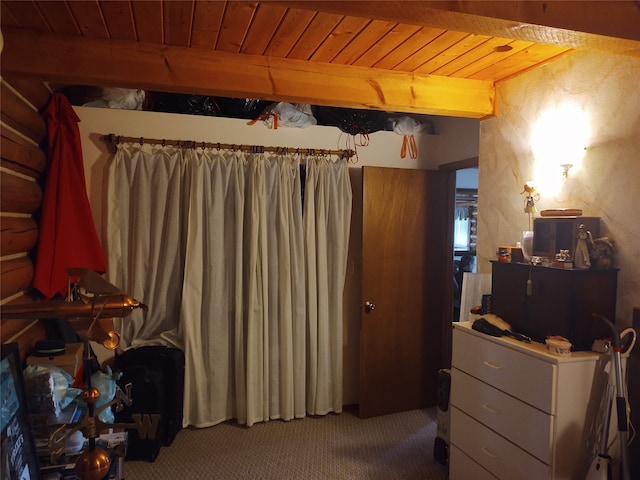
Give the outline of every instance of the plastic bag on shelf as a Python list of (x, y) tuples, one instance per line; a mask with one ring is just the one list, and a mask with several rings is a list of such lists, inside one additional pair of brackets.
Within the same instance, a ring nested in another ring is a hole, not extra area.
[(64, 94), (72, 105), (78, 105), (88, 107), (106, 108), (132, 110), (142, 110), (144, 106), (146, 98), (146, 91), (139, 89), (131, 89), (111, 87), (75, 86), (68, 86), (61, 89), (60, 93)]
[(316, 107), (315, 114), (318, 124), (329, 126), (336, 126), (343, 132), (352, 135), (367, 135), (376, 131), (385, 130), (387, 115), (385, 111), (371, 110), (367, 110), (333, 107), (320, 106)]
[(25, 388), (28, 394), (28, 408), (31, 413), (39, 413), (53, 415), (59, 415), (61, 411), (71, 403), (83, 390), (71, 387), (73, 382), (73, 378), (69, 373), (58, 367), (54, 366), (34, 364), (36, 365), (29, 365), (25, 368), (23, 373), (25, 382)]
[(410, 158), (414, 159), (418, 159), (418, 147), (414, 135), (422, 129), (422, 124), (412, 117), (406, 116), (396, 118), (392, 118), (391, 121), (393, 131), (398, 134), (403, 136), (403, 143), (401, 149), (401, 158), (405, 158), (408, 149)]
[(211, 96), (161, 92), (149, 91), (147, 95), (146, 109), (150, 111), (211, 116), (219, 116), (221, 113), (215, 97)]
[(233, 118), (250, 119), (256, 118), (268, 106), (270, 102), (256, 99), (247, 99), (223, 97), (215, 97), (215, 101), (220, 113), (218, 114), (221, 116)]
[(248, 123), (252, 125), (258, 121), (262, 121), (271, 129), (276, 129), (280, 126), (284, 127), (305, 128), (317, 124), (317, 120), (314, 116), (310, 105), (306, 104), (293, 104), (284, 102), (280, 102), (269, 105), (257, 118)]
[[(96, 409), (112, 401), (115, 397), (117, 388), (116, 381), (122, 376), (122, 372), (113, 373), (110, 367), (106, 366), (106, 372), (98, 371), (91, 375), (91, 386), (97, 388), (100, 394), (96, 403)], [(114, 423), (115, 419), (113, 411), (109, 408), (106, 408), (98, 413), (98, 417), (102, 422), (109, 423)]]

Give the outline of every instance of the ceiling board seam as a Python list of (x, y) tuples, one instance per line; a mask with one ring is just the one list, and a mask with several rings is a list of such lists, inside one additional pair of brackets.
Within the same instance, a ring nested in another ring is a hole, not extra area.
[[(460, 72), (466, 69), (470, 69), (477, 73), (483, 70), (488, 67), (483, 67), (478, 70), (472, 67), (476, 66), (495, 53), (495, 49), (477, 58), (472, 62), (465, 65), (450, 73), (449, 76), (455, 76), (465, 78), (469, 78), (471, 74), (467, 73), (466, 75), (456, 75)], [(508, 54), (505, 52), (501, 52), (502, 56), (497, 60), (492, 62), (492, 66), (493, 65), (519, 53), (519, 50), (510, 50)], [(511, 40), (503, 45), (509, 46), (517, 40)], [(488, 42), (492, 39), (498, 37), (492, 37), (486, 41)], [(484, 45), (485, 41), (484, 43), (478, 46)]]
[[(113, 39), (113, 37), (106, 19), (106, 17), (102, 9), (102, 5), (98, 2), (97, 1), (98, 9), (99, 9), (101, 18), (102, 18), (107, 36), (108, 39)], [(135, 31), (137, 36), (137, 29), (134, 28)]]
[(11, 5), (5, 3), (1, 4), (6, 8), (4, 15), (9, 14), (9, 15), (13, 20), (13, 24), (22, 26), (21, 22), (18, 19), (14, 13), (11, 9)]
[(160, 2), (160, 21), (161, 39), (161, 43), (162, 45), (166, 45), (166, 30), (164, 25), (165, 17), (165, 13), (164, 2)]
[[(377, 65), (394, 52), (398, 50), (401, 46), (410, 41), (413, 37), (418, 35), (419, 33), (423, 31), (424, 27), (417, 30), (403, 41), (388, 52), (373, 65), (372, 64), (372, 68), (377, 68)], [(426, 45), (424, 45), (413, 51), (412, 55), (406, 55), (405, 60), (410, 57), (415, 54)], [(394, 70), (398, 65), (404, 61), (403, 59), (389, 68), (389, 70)], [(431, 43), (430, 41), (427, 45)]]
[(307, 28), (313, 23), (317, 16), (318, 16), (319, 12), (315, 12), (314, 11), (312, 16), (307, 23), (304, 30), (302, 30), (300, 34), (292, 44), (291, 46), (284, 56), (284, 58), (288, 58), (291, 53), (297, 46), (306, 31)]
[[(401, 64), (411, 58), (412, 58), (420, 53), (423, 50), (435, 42), (441, 37), (451, 30), (444, 30), (433, 39), (416, 50), (411, 54), (406, 56), (404, 60), (402, 60), (393, 66), (390, 70), (395, 70)], [(447, 49), (436, 52), (427, 59), (423, 61), (416, 67), (411, 70), (411, 73), (415, 72), (420, 69), (424, 65), (442, 53)], [(423, 30), (421, 28), (416, 34)]]
[[(289, 10), (289, 8), (285, 8), (284, 12), (282, 14), (269, 39), (266, 43), (260, 54), (261, 55), (265, 55), (265, 53), (271, 44), (280, 28), (281, 28)], [(259, 9), (261, 4), (259, 4), (258, 9)]]
[[(362, 25), (358, 31), (359, 32), (354, 33), (349, 41), (342, 46), (333, 56), (329, 61), (329, 63), (333, 63), (336, 58), (363, 32), (373, 21), (374, 20), (370, 19), (363, 26)], [(343, 17), (343, 21), (345, 17)]]
[(39, 5), (35, 2), (33, 2), (33, 4), (35, 8), (38, 12), (40, 16), (43, 20), (44, 22), (47, 26), (49, 31), (52, 32), (54, 31), (52, 26), (48, 20), (46, 16), (42, 11)]
[[(299, 58), (302, 60), (310, 61), (313, 56), (324, 42), (327, 38), (325, 37), (306, 58)], [(312, 20), (308, 25), (311, 27), (316, 20), (318, 16), (324, 12), (315, 12), (314, 16)], [(296, 44), (292, 50), (296, 50), (295, 49), (303, 36), (304, 37), (307, 30), (305, 29), (303, 33), (296, 43)], [(335, 25), (334, 25), (330, 33), (335, 29)], [(334, 15), (332, 14), (325, 14), (328, 15)], [(338, 15), (340, 14), (335, 14)], [(287, 57), (288, 59), (288, 54)]]
[[(457, 55), (449, 61), (441, 65), (437, 68), (429, 73), (438, 75), (438, 71), (444, 68), (448, 65), (455, 61), (468, 55), (472, 55), (474, 51), (476, 51), (479, 49), (493, 38), (489, 36), (485, 40), (469, 49), (465, 49), (464, 53)], [(454, 76), (456, 72), (473, 64), (480, 60), (485, 58), (493, 53), (492, 51), (475, 59), (470, 62), (466, 63), (465, 67), (461, 67), (454, 71), (445, 76)], [(472, 34), (457, 42), (450, 47), (451, 48), (463, 41), (470, 37)]]
[(307, 59), (308, 61), (312, 61), (312, 59), (314, 56), (333, 34), (338, 27), (345, 18), (343, 14), (340, 19), (335, 24), (331, 30), (325, 37), (316, 47), (312, 53), (311, 53)]
[(225, 0), (222, 12), (220, 16), (220, 19), (218, 27), (216, 30), (215, 40), (214, 41), (213, 50), (217, 50), (218, 46), (218, 42), (219, 42), (223, 24), (227, 12), (228, 2), (229, 1)]
[(389, 33), (399, 25), (398, 23), (394, 23), (390, 22), (392, 23), (388, 29), (384, 33), (377, 37), (376, 41), (371, 43), (371, 44), (366, 50), (361, 53), (360, 57), (354, 59), (347, 65), (354, 65), (354, 63), (358, 61), (358, 59), (367, 54), (381, 41), (389, 35)]
[[(376, 65), (391, 52), (393, 52), (409, 38), (410, 38), (422, 29), (422, 27), (415, 25), (410, 25), (397, 23), (381, 37), (380, 41), (373, 45), (352, 64), (359, 67), (364, 66), (372, 68), (377, 68)], [(369, 59), (368, 55), (370, 51), (374, 57), (376, 57), (376, 53), (373, 49), (379, 43), (388, 44), (392, 44), (394, 48), (392, 48), (380, 58), (376, 58)], [(411, 29), (415, 28), (412, 33), (405, 37), (403, 32), (406, 28)], [(401, 39), (397, 40), (392, 38), (401, 35), (405, 39)], [(363, 58), (367, 58), (366, 65), (363, 61)]]
[(129, 10), (129, 16), (131, 23), (133, 31), (135, 41), (138, 42), (139, 40), (138, 32), (136, 26), (135, 22), (135, 18), (132, 5), (131, 2), (127, 2), (128, 12)]
[(76, 18), (69, 4), (68, 0), (65, 0), (64, 4), (67, 10), (67, 12), (71, 18), (78, 34), (82, 36), (83, 34), (79, 21)]
[(497, 86), (508, 80), (519, 76), (525, 73), (537, 68), (553, 62), (564, 56), (575, 52), (575, 49), (569, 49), (552, 57), (547, 58), (543, 61), (534, 64), (523, 70), (519, 70), (516, 72), (496, 79), (493, 84)]
[(247, 38), (249, 32), (254, 21), (256, 17), (257, 12), (260, 6), (260, 3), (257, 3), (254, 8), (253, 8), (251, 13), (251, 17), (244, 32), (242, 39), (240, 42), (236, 53), (242, 53), (242, 47), (244, 44)]
[(98, 13), (102, 22), (103, 27), (106, 33), (108, 38), (111, 38), (104, 13), (99, 2), (97, 4), (98, 9)]
[(193, 30), (195, 19), (195, 3), (196, 2), (192, 1), (191, 6), (190, 22), (189, 29), (189, 33), (188, 46), (192, 48)]
[[(403, 62), (412, 57), (439, 38), (446, 31), (444, 31), (438, 35), (425, 44), (422, 45), (415, 49), (412, 53), (405, 55), (403, 59), (398, 62), (394, 65), (388, 68), (388, 70), (394, 70)], [(423, 33), (425, 29), (431, 27), (422, 27), (407, 38), (384, 56), (373, 65), (373, 68), (378, 68), (377, 65), (390, 55), (412, 39), (412, 38), (417, 36)]]

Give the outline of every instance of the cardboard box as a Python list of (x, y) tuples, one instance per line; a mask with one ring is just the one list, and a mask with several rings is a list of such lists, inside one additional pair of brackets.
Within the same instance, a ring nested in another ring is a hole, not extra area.
[(57, 356), (44, 357), (32, 355), (27, 358), (27, 365), (44, 365), (60, 367), (66, 371), (73, 377), (82, 364), (83, 358), (83, 343), (69, 343), (65, 345), (65, 353)]

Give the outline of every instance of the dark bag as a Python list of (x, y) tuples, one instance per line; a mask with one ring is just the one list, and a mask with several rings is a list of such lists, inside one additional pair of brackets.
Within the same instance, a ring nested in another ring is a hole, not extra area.
[(365, 135), (386, 129), (387, 121), (387, 115), (385, 111), (368, 110), (334, 107), (319, 106), (315, 108), (315, 115), (318, 125), (333, 126), (337, 127), (343, 132), (352, 135)]
[(128, 350), (116, 357), (115, 365), (118, 370), (129, 366), (138, 365), (144, 366), (149, 369), (160, 369), (164, 375), (164, 390), (163, 394), (165, 406), (161, 420), (163, 424), (164, 435), (161, 440), (163, 445), (169, 446), (177, 434), (182, 429), (185, 368), (185, 359), (183, 350), (164, 346), (145, 346)]
[(165, 425), (162, 420), (165, 409), (165, 392), (164, 373), (160, 370), (147, 368), (141, 364), (123, 367), (121, 377), (117, 383), (124, 390), (128, 383), (132, 383), (131, 394), (133, 405), (124, 408), (121, 412), (115, 412), (115, 422), (134, 423), (133, 414), (160, 415), (160, 419), (154, 437), (141, 438), (136, 428), (128, 429), (128, 439), (126, 460), (144, 460), (152, 462), (156, 460), (165, 437)]

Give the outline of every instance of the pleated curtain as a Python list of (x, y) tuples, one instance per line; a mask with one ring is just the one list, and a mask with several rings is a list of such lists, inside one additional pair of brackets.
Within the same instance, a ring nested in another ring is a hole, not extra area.
[[(351, 192), (347, 163), (314, 156), (305, 157), (306, 177), (301, 179), (300, 155), (274, 155), (212, 149), (187, 149), (149, 145), (121, 144), (108, 168), (107, 278), (131, 296), (149, 305), (149, 312), (136, 311), (116, 323), (122, 334), (121, 349), (156, 343), (184, 348), (186, 362), (184, 426), (208, 427), (232, 418), (247, 425), (272, 419), (292, 419), (308, 415), (342, 411), (342, 303), (351, 212)], [(303, 200), (301, 180), (306, 184)]]

